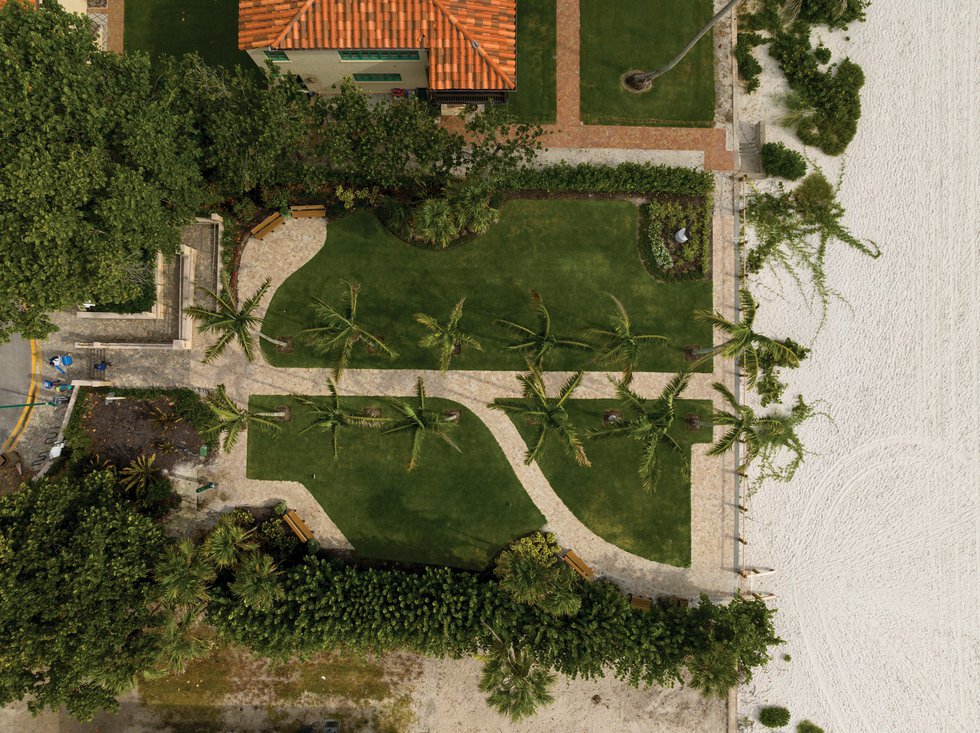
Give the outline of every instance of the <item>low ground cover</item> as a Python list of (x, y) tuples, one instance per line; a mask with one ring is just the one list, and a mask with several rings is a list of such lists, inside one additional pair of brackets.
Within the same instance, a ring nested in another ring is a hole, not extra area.
[[(638, 329), (669, 337), (667, 346), (652, 345), (643, 353), (638, 371), (672, 371), (685, 367), (684, 346), (711, 343), (711, 328), (693, 320), (693, 311), (711, 305), (711, 282), (658, 282), (643, 269), (637, 243), (638, 207), (624, 200), (511, 200), (502, 207), (500, 222), (485, 235), (442, 251), (409, 246), (389, 233), (371, 212), (360, 211), (330, 224), (325, 248), (283, 283), (271, 300), (262, 331), (271, 338), (294, 337), (294, 351), (282, 354), (268, 344), (261, 345), (268, 361), (275, 366), (326, 367), (333, 362), (315, 352), (304, 342), (301, 331), (314, 325), (313, 296), (339, 304), (342, 278), (361, 283), (360, 318), (373, 334), (382, 336), (399, 357), (394, 361), (355, 350), (351, 367), (436, 368), (435, 357), (417, 343), (425, 331), (411, 317), (421, 311), (444, 319), (461, 296), (467, 298), (463, 327), (481, 342), (484, 351), (464, 350), (452, 366), (464, 369), (521, 369), (521, 356), (504, 350), (513, 337), (496, 320), (533, 323), (529, 292), (537, 290), (550, 310), (555, 335), (572, 336), (586, 326), (603, 325), (612, 309), (609, 292), (622, 301)], [(595, 368), (587, 352), (556, 352), (546, 367), (550, 369)], [(709, 362), (699, 368), (710, 372)]]
[(522, 0), (517, 6), (517, 90), (508, 96), (507, 110), (521, 121), (540, 123), (554, 123), (556, 114), (556, 0)]
[[(413, 563), (427, 563), (482, 570), (509, 541), (544, 525), (544, 518), (529, 499), (491, 433), (477, 417), (453, 401), (430, 398), (431, 409), (461, 411), (461, 421), (453, 437), (461, 452), (432, 437), (425, 443), (421, 460), (414, 472), (405, 471), (412, 443), (409, 435), (383, 435), (377, 430), (352, 430), (341, 434), (338, 459), (333, 459), (329, 435), (316, 429), (301, 433), (311, 423), (302, 404), (287, 396), (252, 396), (249, 405), (253, 411), (273, 411), (279, 405), (289, 405), (293, 417), (278, 434), (256, 428), (248, 436), (248, 477), (257, 479), (298, 481), (303, 483), (362, 556)], [(394, 416), (392, 408), (381, 398), (344, 398), (344, 404), (354, 409), (377, 405), (384, 415)]]
[(712, 126), (714, 117), (714, 78), (712, 34), (708, 33), (673, 70), (656, 80), (651, 90), (640, 94), (625, 91), (619, 79), (629, 70), (652, 70), (668, 62), (712, 16), (711, 0), (692, 0), (683, 4), (667, 0), (621, 0), (613, 4), (602, 0), (581, 0), (581, 116), (585, 124), (604, 124)]
[[(552, 487), (569, 509), (593, 532), (619, 547), (653, 561), (684, 567), (691, 563), (691, 533), (690, 478), (679, 456), (662, 447), (663, 472), (654, 493), (646, 492), (637, 473), (642, 445), (630, 439), (601, 441), (587, 438), (584, 448), (593, 467), (585, 468), (578, 465), (554, 442), (545, 445), (538, 462)], [(703, 400), (678, 400), (677, 417), (670, 432), (688, 456), (692, 443), (711, 441), (711, 430), (709, 426), (710, 402)], [(591, 428), (600, 429), (603, 425), (603, 414), (621, 409), (614, 400), (573, 400), (566, 404), (572, 422), (582, 435)], [(689, 431), (682, 418), (689, 414), (700, 414), (704, 428)], [(519, 419), (514, 419), (515, 425), (527, 441), (534, 434), (534, 427)]]
[(163, 55), (177, 56), (192, 52), (198, 53), (206, 63), (233, 68), (238, 65), (250, 70), (256, 67), (246, 53), (238, 50), (238, 0), (141, 0), (127, 4), (125, 10), (124, 42), (126, 52), (143, 51), (155, 59)]

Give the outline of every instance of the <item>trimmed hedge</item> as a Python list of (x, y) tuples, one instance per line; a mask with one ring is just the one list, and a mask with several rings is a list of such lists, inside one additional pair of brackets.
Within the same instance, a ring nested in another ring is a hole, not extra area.
[(539, 169), (527, 169), (514, 172), (503, 179), (501, 188), (513, 191), (576, 192), (655, 195), (666, 194), (706, 197), (712, 195), (714, 188), (714, 179), (711, 173), (694, 169), (644, 163), (622, 163), (616, 166), (561, 163)]
[(772, 612), (761, 601), (736, 598), (727, 606), (712, 605), (705, 597), (696, 608), (656, 607), (647, 613), (631, 610), (628, 599), (614, 586), (605, 582), (581, 583), (582, 606), (571, 617), (556, 617), (530, 605), (515, 603), (495, 582), (472, 573), (430, 566), (418, 571), (391, 568), (366, 568), (308, 556), (303, 563), (282, 569), (283, 599), (269, 612), (246, 608), (224, 585), (215, 587), (207, 618), (225, 639), (247, 645), (259, 654), (280, 658), (344, 646), (375, 653), (404, 650), (435, 656), (461, 658), (489, 648), (494, 632), (532, 650), (539, 662), (571, 677), (600, 678), (608, 668), (632, 684), (672, 684), (687, 668), (693, 684), (713, 679), (719, 670), (743, 670), (751, 678), (751, 669), (768, 661), (768, 646), (779, 642), (772, 629)]
[(763, 145), (760, 152), (762, 166), (766, 175), (779, 177), (789, 180), (798, 180), (806, 173), (807, 165), (805, 160), (799, 152), (789, 149), (783, 143), (771, 142)]

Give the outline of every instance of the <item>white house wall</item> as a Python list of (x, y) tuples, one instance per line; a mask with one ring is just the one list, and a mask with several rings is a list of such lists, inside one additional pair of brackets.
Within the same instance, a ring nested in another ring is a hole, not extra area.
[[(357, 82), (360, 87), (369, 93), (388, 93), (392, 88), (413, 89), (427, 87), (427, 53), (423, 50), (419, 50), (420, 61), (397, 60), (389, 61), (370, 60), (342, 61), (337, 50), (286, 50), (289, 62), (276, 62), (282, 73), (299, 74), (309, 90), (326, 95), (336, 94), (344, 77), (362, 73), (401, 74), (401, 80), (396, 82)], [(247, 53), (260, 68), (265, 69), (266, 59), (264, 49), (253, 49)]]

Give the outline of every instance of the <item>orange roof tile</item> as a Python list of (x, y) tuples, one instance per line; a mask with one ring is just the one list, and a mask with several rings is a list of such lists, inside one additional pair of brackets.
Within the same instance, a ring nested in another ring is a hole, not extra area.
[(429, 55), (429, 87), (437, 90), (460, 89), (514, 89), (516, 76), (516, 0), (239, 0), (239, 47), (244, 50), (267, 47), (279, 49), (426, 49)]

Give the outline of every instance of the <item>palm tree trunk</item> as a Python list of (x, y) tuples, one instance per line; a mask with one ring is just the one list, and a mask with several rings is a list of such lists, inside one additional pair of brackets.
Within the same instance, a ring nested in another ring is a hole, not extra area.
[(261, 331), (257, 331), (257, 334), (260, 338), (281, 348), (286, 347), (287, 343), (267, 336), (263, 333)]
[(625, 77), (624, 82), (629, 88), (640, 91), (648, 89), (656, 78), (674, 68), (690, 51), (705, 34), (710, 30), (735, 7), (743, 0), (731, 0), (705, 25), (698, 32), (677, 55), (666, 64), (652, 71), (646, 72), (638, 72)]

